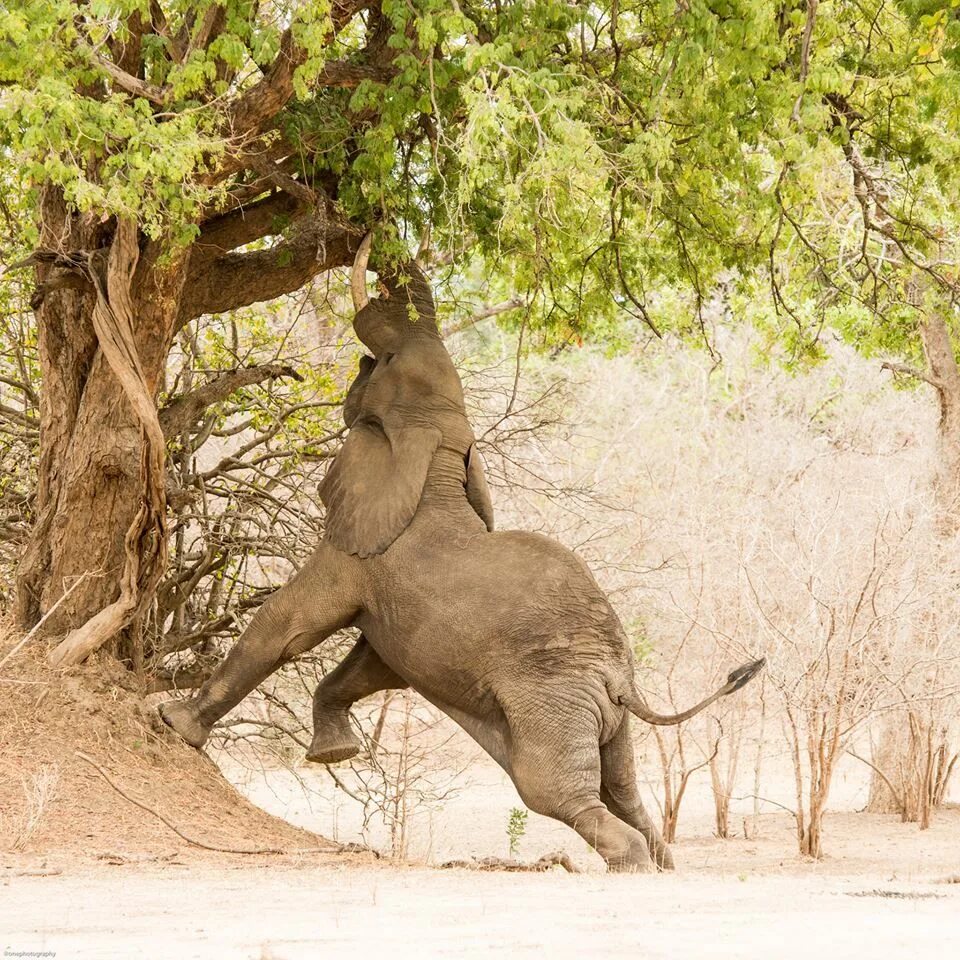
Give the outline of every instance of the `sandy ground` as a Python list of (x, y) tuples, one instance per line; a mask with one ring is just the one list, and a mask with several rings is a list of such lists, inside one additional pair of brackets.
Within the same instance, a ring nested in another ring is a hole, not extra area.
[[(768, 758), (761, 816), (753, 823), (748, 768), (734, 803), (735, 840), (714, 838), (708, 777), (694, 779), (682, 810), (674, 876), (610, 876), (579, 836), (560, 824), (531, 814), (519, 853), (526, 860), (563, 848), (585, 873), (510, 874), (429, 867), (446, 859), (507, 854), (506, 821), (520, 799), (488, 757), (470, 762), (454, 793), (416, 810), (410, 825), (409, 866), (362, 855), (254, 856), (203, 854), (188, 846), (152, 815), (122, 798), (75, 751), (92, 751), (124, 787), (209, 842), (297, 849), (318, 842), (289, 824), (275, 821), (225, 787), (209, 760), (163, 739), (122, 695), (95, 701), (64, 684), (47, 696), (59, 698), (53, 723), (33, 694), (8, 703), (0, 731), (0, 826), (22, 820), (9, 801), (24, 799), (22, 774), (37, 757), (59, 777), (44, 806), (29, 806), (40, 818), (22, 853), (0, 855), (0, 957), (181, 958), (315, 960), (346, 947), (348, 957), (548, 957), (735, 958), (774, 960), (960, 957), (960, 806), (950, 805), (925, 832), (890, 816), (860, 815), (867, 782), (863, 766), (845, 760), (837, 772), (825, 834), (826, 858), (815, 863), (799, 859), (790, 815), (791, 784), (778, 753)], [(299, 825), (340, 841), (364, 840), (386, 850), (383, 824), (364, 827), (358, 813), (318, 767), (231, 773), (251, 800)], [(641, 782), (652, 808), (657, 791), (653, 765), (642, 763)]]
[(0, 940), (6, 957), (35, 955), (99, 958), (149, 957), (284, 960), (325, 957), (344, 947), (352, 957), (473, 957), (490, 956), (575, 958), (623, 954), (646, 958), (849, 958), (950, 957), (960, 955), (960, 885), (815, 876), (736, 879), (732, 877), (497, 874), (388, 867), (311, 867), (308, 863), (234, 863), (69, 868), (57, 877), (20, 877), (0, 881)]
[[(545, 849), (563, 847), (587, 873), (516, 874), (442, 869), (352, 858), (230, 857), (199, 854), (170, 836), (170, 859), (113, 866), (71, 853), (0, 858), (0, 941), (5, 957), (37, 955), (100, 958), (164, 957), (269, 960), (317, 960), (345, 947), (351, 957), (473, 958), (491, 956), (573, 958), (625, 955), (645, 958), (729, 958), (767, 960), (960, 957), (960, 808), (944, 809), (927, 832), (893, 818), (840, 811), (828, 817), (827, 856), (816, 864), (797, 857), (791, 817), (781, 812), (762, 816), (757, 837), (720, 841), (710, 835), (710, 822), (692, 801), (684, 833), (674, 847), (678, 873), (655, 876), (605, 876), (598, 861), (570, 830), (533, 816), (520, 853), (531, 860)], [(500, 784), (470, 789), (433, 824), (433, 845), (446, 853), (501, 853), (502, 806), (513, 801)], [(28, 876), (35, 871), (54, 871), (56, 876)]]

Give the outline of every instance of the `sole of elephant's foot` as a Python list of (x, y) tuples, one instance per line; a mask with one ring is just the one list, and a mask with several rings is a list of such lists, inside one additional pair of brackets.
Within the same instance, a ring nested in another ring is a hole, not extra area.
[(158, 712), (163, 722), (173, 730), (184, 742), (198, 749), (203, 746), (209, 735), (209, 730), (197, 721), (189, 704), (181, 701), (168, 701), (159, 705)]
[(359, 742), (343, 741), (336, 743), (327, 743), (311, 746), (306, 755), (306, 759), (311, 762), (327, 765), (345, 761), (357, 755), (360, 751)]

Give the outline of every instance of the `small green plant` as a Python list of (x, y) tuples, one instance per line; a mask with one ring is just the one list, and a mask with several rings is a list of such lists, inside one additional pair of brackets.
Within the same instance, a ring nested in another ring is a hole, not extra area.
[(518, 851), (520, 841), (525, 834), (528, 815), (528, 810), (520, 808), (512, 808), (509, 815), (507, 829), (507, 833), (509, 841), (509, 855), (514, 858)]

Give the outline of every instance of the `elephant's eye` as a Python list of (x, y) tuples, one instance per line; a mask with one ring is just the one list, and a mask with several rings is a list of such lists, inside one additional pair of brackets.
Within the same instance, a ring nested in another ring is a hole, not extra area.
[(390, 364), (393, 359), (395, 358), (396, 354), (392, 353), (386, 353), (384, 360), (385, 364)]

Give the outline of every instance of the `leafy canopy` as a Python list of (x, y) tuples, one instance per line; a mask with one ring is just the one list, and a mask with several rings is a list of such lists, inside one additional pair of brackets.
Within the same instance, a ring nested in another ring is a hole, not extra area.
[[(869, 347), (910, 349), (911, 311), (903, 306), (908, 264), (930, 273), (945, 292), (955, 281), (960, 39), (958, 0), (870, 0), (828, 3), (757, 0), (611, 0), (590, 4), (544, 0), (380, 0), (337, 20), (348, 5), (319, 0), (92, 0), (22, 0), (0, 6), (0, 135), (3, 152), (35, 211), (43, 189), (56, 188), (77, 211), (94, 217), (135, 216), (148, 236), (183, 243), (197, 237), (206, 212), (252, 180), (246, 149), (265, 154), (286, 142), (287, 174), (331, 197), (340, 216), (362, 227), (379, 222), (384, 256), (409, 248), (430, 224), (435, 247), (459, 264), (478, 263), (491, 286), (525, 299), (528, 320), (558, 338), (620, 335), (625, 311), (653, 328), (698, 331), (704, 303), (720, 277), (735, 277), (742, 293), (769, 292), (771, 335), (790, 338), (798, 355), (816, 351), (817, 332), (828, 322)], [(273, 71), (293, 48), (292, 95), (268, 126), (237, 132), (244, 96)], [(676, 310), (676, 298), (653, 295), (678, 290), (689, 308)]]

